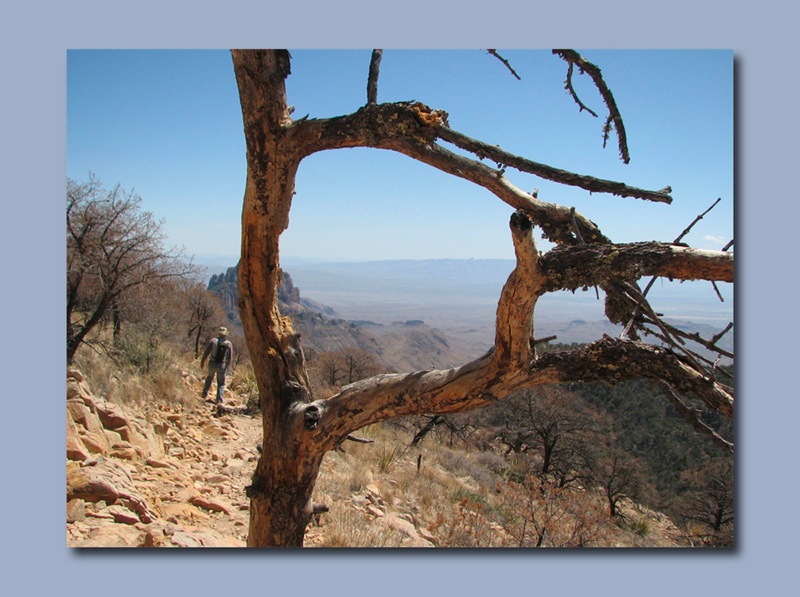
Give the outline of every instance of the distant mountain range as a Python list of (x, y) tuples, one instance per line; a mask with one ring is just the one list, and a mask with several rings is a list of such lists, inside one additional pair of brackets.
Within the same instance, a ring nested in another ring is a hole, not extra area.
[[(514, 265), (512, 260), (474, 259), (400, 260), (333, 263), (284, 259), (283, 267), (292, 274), (285, 277), (279, 296), (282, 312), (290, 314), (303, 335), (304, 346), (322, 350), (337, 350), (347, 345), (376, 353), (386, 365), (399, 370), (456, 365), (484, 353), (493, 343), (496, 304), (503, 286)], [(668, 321), (691, 333), (710, 338), (733, 320), (733, 285), (717, 284), (725, 302), (720, 301), (710, 283), (658, 281), (648, 296), (656, 310)], [(559, 343), (588, 342), (600, 338), (603, 334), (618, 335), (620, 330), (605, 319), (603, 298), (590, 289), (584, 292), (549, 294), (537, 304), (535, 337), (556, 336)], [(235, 267), (213, 278), (209, 288), (221, 294), (228, 310), (235, 309)], [(719, 343), (723, 348), (733, 351), (732, 331)]]

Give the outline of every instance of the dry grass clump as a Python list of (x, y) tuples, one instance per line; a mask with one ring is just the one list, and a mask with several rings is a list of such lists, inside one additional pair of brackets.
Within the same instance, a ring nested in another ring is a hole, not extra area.
[(87, 346), (83, 346), (78, 352), (75, 358), (74, 365), (76, 369), (80, 370), (95, 395), (107, 398), (114, 391), (119, 374), (118, 369), (108, 357), (99, 353), (91, 347)]
[(173, 406), (176, 405), (186, 406), (189, 401), (189, 393), (186, 386), (183, 381), (181, 371), (172, 367), (168, 369), (155, 372), (147, 377), (147, 384), (150, 390), (150, 393), (154, 400)]
[(329, 513), (326, 518), (324, 535), (319, 547), (330, 548), (384, 548), (401, 547), (402, 539), (399, 535), (383, 525), (372, 524), (368, 516), (364, 512), (351, 508), (337, 508)]

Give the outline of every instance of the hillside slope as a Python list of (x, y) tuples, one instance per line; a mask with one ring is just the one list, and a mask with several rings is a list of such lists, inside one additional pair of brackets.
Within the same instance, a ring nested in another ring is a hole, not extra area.
[[(198, 398), (201, 380), (187, 371), (178, 372), (183, 390), (173, 403), (159, 403), (147, 395), (137, 404), (119, 405), (94, 394), (80, 371), (72, 369), (67, 376), (66, 546), (76, 547), (245, 547), (250, 507), (246, 492), (258, 455), (261, 427), (259, 418), (244, 413), (244, 401), (233, 389), (227, 402), (228, 415), (211, 417), (211, 406)], [(514, 494), (496, 471), (497, 458), (486, 452), (475, 453), (446, 445), (431, 436), (417, 448), (409, 448), (410, 432), (401, 424), (374, 426), (358, 432), (373, 443), (349, 445), (326, 456), (321, 469), (314, 500), (328, 504), (331, 511), (318, 516), (308, 528), (305, 540), (306, 547), (509, 547), (518, 545), (513, 524)], [(683, 545), (678, 529), (663, 515), (626, 502), (624, 512), (635, 525), (624, 528), (602, 519), (594, 521), (596, 544), (619, 547), (673, 547)]]

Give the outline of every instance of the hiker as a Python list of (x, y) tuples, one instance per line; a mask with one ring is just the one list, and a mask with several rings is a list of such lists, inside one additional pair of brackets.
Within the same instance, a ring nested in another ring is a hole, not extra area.
[(226, 371), (231, 362), (233, 349), (231, 342), (227, 339), (229, 334), (227, 327), (220, 327), (216, 338), (212, 338), (208, 343), (202, 356), (200, 364), (201, 368), (204, 368), (206, 359), (210, 356), (208, 363), (208, 374), (205, 380), (202, 397), (207, 398), (215, 374), (217, 379), (216, 401), (218, 413), (220, 413), (225, 387)]

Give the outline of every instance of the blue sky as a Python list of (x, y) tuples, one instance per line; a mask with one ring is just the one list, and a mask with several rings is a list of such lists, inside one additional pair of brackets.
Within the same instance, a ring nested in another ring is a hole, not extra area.
[[(526, 191), (538, 188), (540, 199), (575, 206), (615, 241), (671, 240), (718, 197), (723, 199), (686, 240), (695, 247), (720, 249), (733, 235), (733, 53), (719, 50), (580, 50), (584, 57), (599, 66), (616, 99), (626, 125), (632, 162), (621, 163), (614, 136), (603, 150), (601, 134), (605, 106), (585, 75), (572, 77), (580, 98), (601, 117), (581, 113), (563, 88), (567, 65), (548, 51), (499, 50), (523, 79), (519, 81), (483, 50), (384, 51), (378, 101), (417, 100), (450, 113), (450, 127), (520, 155), (561, 168), (655, 190), (671, 184), (675, 201), (670, 206), (565, 187), (509, 170), (506, 177)], [(183, 247), (201, 263), (232, 264), (237, 260), (246, 165), (241, 115), (230, 55), (227, 51), (72, 50), (67, 53), (67, 176), (84, 181), (92, 171), (106, 186), (118, 184), (141, 195), (144, 207), (163, 220), (170, 243)], [(281, 240), (282, 257), (357, 260), (412, 258), (514, 258), (507, 226), (511, 208), (484, 190), (392, 152), (354, 148), (313, 155), (301, 163), (289, 228)], [(369, 50), (293, 50), (292, 73), (287, 81), (288, 102), (296, 107), (294, 116), (327, 117), (352, 112), (365, 103)]]

